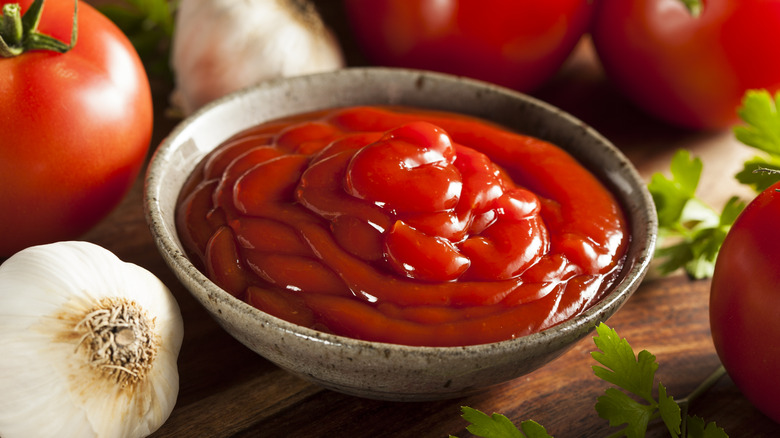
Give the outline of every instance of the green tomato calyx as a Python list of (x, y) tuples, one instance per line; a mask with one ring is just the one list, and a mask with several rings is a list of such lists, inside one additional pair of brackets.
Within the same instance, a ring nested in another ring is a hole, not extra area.
[(77, 39), (77, 30), (78, 0), (74, 0), (75, 3), (70, 43), (66, 43), (43, 33), (38, 32), (37, 28), (39, 23), (43, 7), (44, 0), (35, 0), (22, 16), (20, 7), (18, 3), (7, 4), (3, 6), (0, 18), (0, 56), (5, 58), (17, 56), (27, 51), (40, 50), (48, 50), (64, 54), (75, 46)]
[(692, 17), (696, 18), (700, 16), (703, 7), (702, 0), (680, 0), (688, 10)]

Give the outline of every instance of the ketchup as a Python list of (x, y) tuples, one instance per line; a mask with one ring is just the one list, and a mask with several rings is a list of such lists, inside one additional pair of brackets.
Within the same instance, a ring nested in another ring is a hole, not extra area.
[(628, 240), (627, 223), (613, 195), (569, 154), (553, 144), (513, 132), (490, 122), (462, 115), (403, 107), (364, 106), (324, 110), (266, 122), (233, 136), (205, 157), (186, 182), (177, 205), (177, 231), (190, 258), (206, 275), (227, 292), (272, 315), (317, 330), (365, 340), (424, 346), (461, 346), (506, 340), (543, 330), (577, 315), (598, 301), (614, 281), (622, 264)]

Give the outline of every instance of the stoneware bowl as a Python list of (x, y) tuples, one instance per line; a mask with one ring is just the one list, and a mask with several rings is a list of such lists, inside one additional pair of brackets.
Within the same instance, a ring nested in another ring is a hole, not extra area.
[[(378, 68), (361, 68), (267, 82), (216, 101), (180, 123), (158, 148), (147, 171), (144, 202), (146, 217), (159, 251), (180, 281), (228, 333), (257, 353), (285, 369), (333, 390), (369, 398), (405, 401), (444, 399), (471, 394), (529, 373), (556, 358), (616, 312), (635, 291), (647, 271), (655, 245), (657, 222), (653, 202), (634, 167), (616, 148), (594, 130), (564, 112), (536, 99), (485, 83), (428, 72)], [(182, 184), (197, 163), (206, 153), (237, 132), (276, 117), (333, 107), (366, 104), (396, 104), (451, 111), (485, 118), (556, 144), (569, 151), (613, 190), (630, 220), (631, 241), (625, 266), (618, 282), (602, 300), (578, 317), (536, 334), (497, 343), (463, 347), (414, 347), (362, 341), (323, 333), (280, 320), (254, 308), (221, 290), (193, 266), (185, 255), (175, 229), (174, 208)]]

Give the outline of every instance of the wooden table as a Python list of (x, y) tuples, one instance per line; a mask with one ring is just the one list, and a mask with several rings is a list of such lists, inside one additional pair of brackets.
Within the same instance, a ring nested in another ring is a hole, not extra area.
[[(476, 396), (438, 402), (418, 403), (393, 403), (361, 399), (326, 390), (286, 373), (238, 343), (219, 327), (176, 280), (156, 250), (142, 213), (142, 177), (114, 213), (84, 237), (155, 273), (173, 290), (184, 316), (185, 336), (179, 360), (180, 392), (175, 410), (154, 437), (242, 437), (246, 436), (299, 437), (421, 437), (470, 436), (459, 413), (463, 404), (487, 412), (501, 412), (517, 423), (532, 418), (557, 437), (605, 437), (610, 429), (594, 410), (594, 403), (608, 386), (592, 374), (590, 353), (594, 347), (591, 337), (584, 339), (553, 363), (533, 373)], [(736, 182), (723, 175), (733, 175), (750, 151), (736, 142), (730, 132), (710, 133), (685, 132), (659, 123), (638, 112), (615, 91), (602, 74), (590, 45), (585, 41), (551, 85), (535, 94), (593, 125), (621, 148), (645, 177), (667, 168), (670, 157), (679, 148), (688, 148), (705, 162), (700, 196), (718, 207), (732, 194), (741, 192)], [(681, 273), (662, 278), (651, 274), (631, 299), (608, 323), (637, 350), (646, 349), (656, 355), (660, 365), (657, 377), (678, 399), (688, 394), (718, 366), (708, 324), (709, 281), (691, 281)], [(780, 427), (757, 412), (726, 376), (692, 406), (691, 412), (725, 428), (733, 436), (772, 436), (780, 433)], [(157, 86), (155, 90), (158, 116), (153, 147), (157, 145), (178, 121), (164, 117), (169, 87)], [(668, 436), (662, 426), (652, 428), (649, 436)], [(354, 48), (343, 28), (339, 32), (347, 49)], [(338, 8), (325, 17), (337, 16)]]

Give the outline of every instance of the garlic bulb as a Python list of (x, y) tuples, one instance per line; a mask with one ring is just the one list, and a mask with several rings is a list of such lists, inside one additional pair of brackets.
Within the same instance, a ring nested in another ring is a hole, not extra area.
[(178, 395), (177, 359), (182, 342), (183, 328), (180, 310), (172, 294), (158, 278), (140, 266), (123, 262), (108, 250), (88, 242), (59, 242), (23, 249), (0, 265), (0, 436), (4, 438), (29, 437), (143, 437), (158, 429), (170, 415)]
[(171, 66), (174, 74), (175, 88), (172, 98), (173, 105), (186, 115), (216, 98), (268, 79), (335, 70), (344, 66), (343, 54), (335, 37), (324, 24), (311, 3), (305, 0), (181, 0), (177, 8), (171, 52)]

